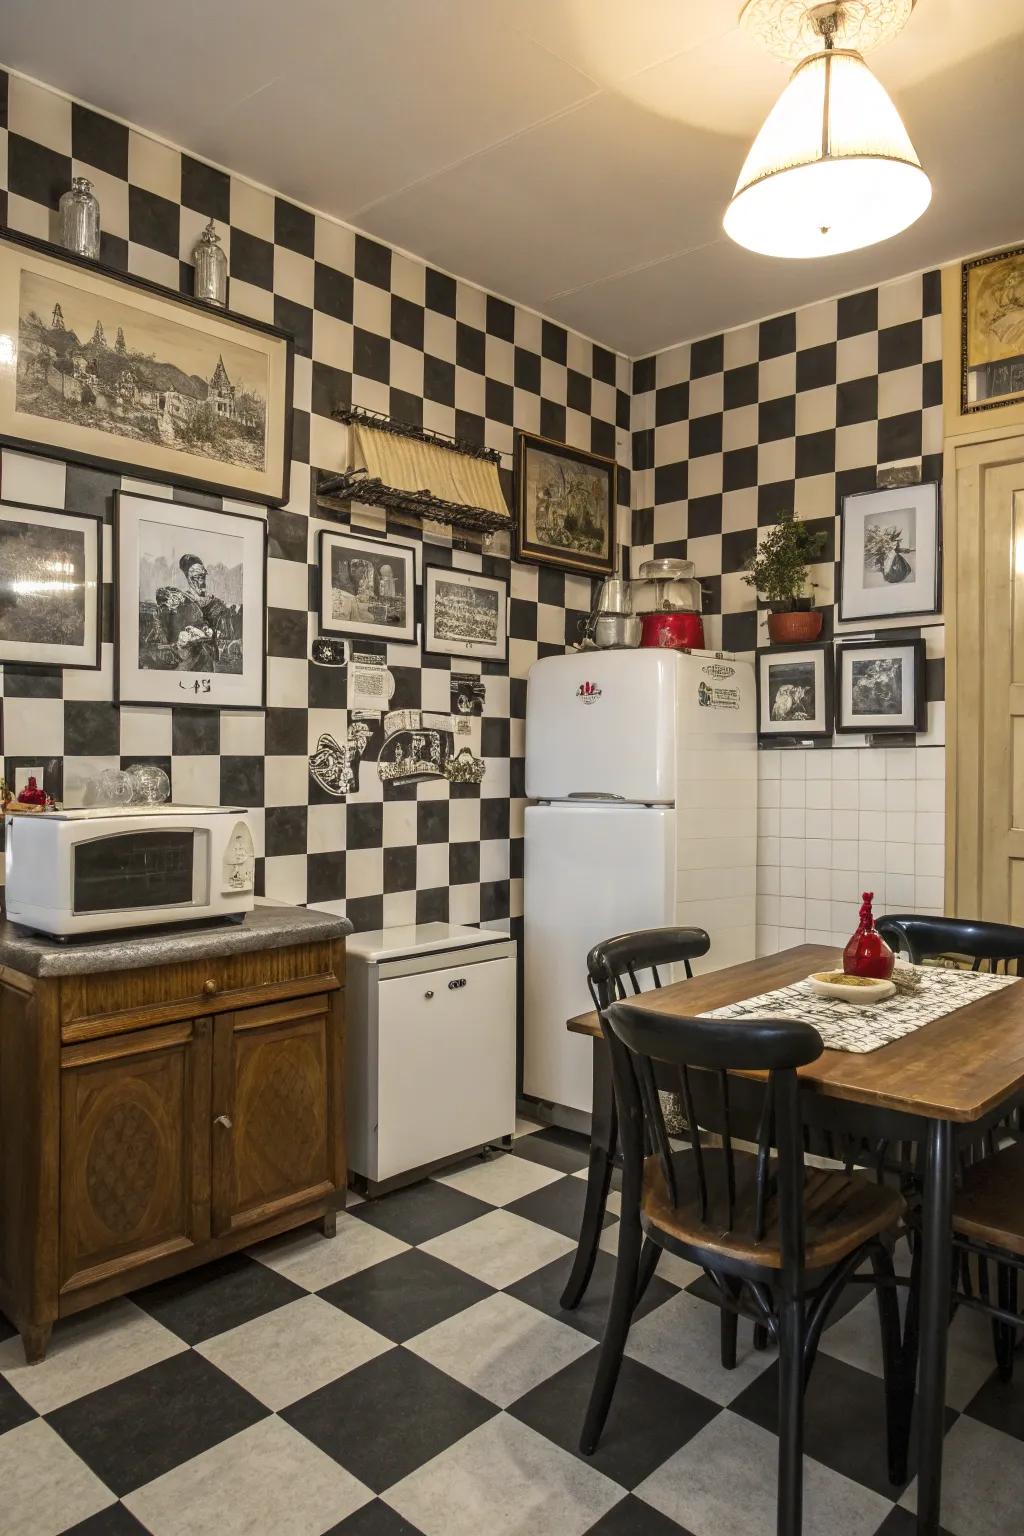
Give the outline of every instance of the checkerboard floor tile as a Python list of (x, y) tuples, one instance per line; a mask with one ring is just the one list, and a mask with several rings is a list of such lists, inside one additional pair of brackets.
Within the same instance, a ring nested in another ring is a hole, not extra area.
[[(615, 1219), (610, 1214), (588, 1297), (574, 1314), (559, 1308), (581, 1209), (586, 1143), (566, 1132), (527, 1128), (508, 1153), (473, 1162), (377, 1201), (354, 1202), (332, 1241), (308, 1228), (58, 1324), (46, 1362), (27, 1368), (12, 1328), (0, 1317), (0, 1528), (5, 1536), (191, 1536), (272, 1531), (278, 1536), (763, 1536), (775, 1523), (775, 1355), (754, 1353), (749, 1326), (741, 1326), (739, 1367), (728, 1373), (718, 1365), (718, 1312), (693, 1266), (664, 1264), (640, 1305), (602, 1444), (594, 1457), (582, 1457), (577, 1446), (614, 1269)], [(885, 1475), (883, 1402), (874, 1301), (855, 1294), (824, 1335), (808, 1396), (805, 1478), (807, 1536), (913, 1536), (916, 1483), (894, 1489)], [(1005, 1536), (1018, 1529), (1024, 1497), (1024, 1368), (1010, 1385), (997, 1381), (984, 1320), (960, 1314), (952, 1328), (942, 1536)]]

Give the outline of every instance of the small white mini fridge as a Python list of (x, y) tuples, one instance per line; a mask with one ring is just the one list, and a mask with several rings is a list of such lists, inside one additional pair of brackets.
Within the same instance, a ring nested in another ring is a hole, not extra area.
[(699, 967), (710, 970), (754, 957), (757, 787), (755, 682), (752, 664), (726, 656), (652, 649), (581, 652), (543, 659), (532, 665), (528, 680), (526, 735), (526, 795), (524, 873), (524, 1094), (549, 1105), (589, 1114), (591, 1106), (591, 1042), (566, 1031), (566, 1019), (593, 1006), (586, 986), (586, 955), (593, 944), (622, 932), (675, 924), (705, 928), (712, 948)]
[(346, 942), (346, 1098), (349, 1169), (358, 1188), (373, 1196), (413, 1181), (447, 1162), (512, 1137), (515, 1125), (516, 1077), (516, 942), (487, 930), (433, 923), (350, 935)]

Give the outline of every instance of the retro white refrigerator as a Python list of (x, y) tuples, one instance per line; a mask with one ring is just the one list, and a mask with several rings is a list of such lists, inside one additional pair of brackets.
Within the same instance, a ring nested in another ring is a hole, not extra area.
[(679, 924), (706, 928), (712, 948), (697, 969), (714, 969), (755, 956), (756, 795), (757, 791), (755, 683), (751, 663), (707, 654), (640, 649), (575, 653), (540, 660), (529, 669), (526, 724), (526, 798), (524, 885), (524, 1093), (547, 1104), (589, 1113), (591, 1105), (590, 1041), (566, 1032), (566, 1019), (592, 1006), (586, 984), (586, 953), (598, 941), (632, 929)]

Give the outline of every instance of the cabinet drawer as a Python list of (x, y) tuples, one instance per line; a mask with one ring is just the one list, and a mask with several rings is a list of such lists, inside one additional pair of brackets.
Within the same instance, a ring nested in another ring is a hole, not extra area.
[(335, 966), (343, 978), (343, 949), (326, 941), (148, 968), (65, 978), (60, 983), (61, 1036), (65, 1043), (109, 1035), (197, 1015), (213, 1015), (255, 1003), (332, 991), (341, 984)]

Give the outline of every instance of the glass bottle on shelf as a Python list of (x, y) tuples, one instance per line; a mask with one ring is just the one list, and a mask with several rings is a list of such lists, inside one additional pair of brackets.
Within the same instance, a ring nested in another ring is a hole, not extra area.
[(212, 217), (204, 229), (193, 251), (195, 278), (195, 298), (217, 307), (225, 307), (227, 288), (227, 260)]
[(70, 187), (61, 197), (59, 203), (59, 223), (61, 244), (67, 250), (81, 256), (96, 260), (100, 253), (100, 207), (89, 180), (85, 177), (75, 176)]

